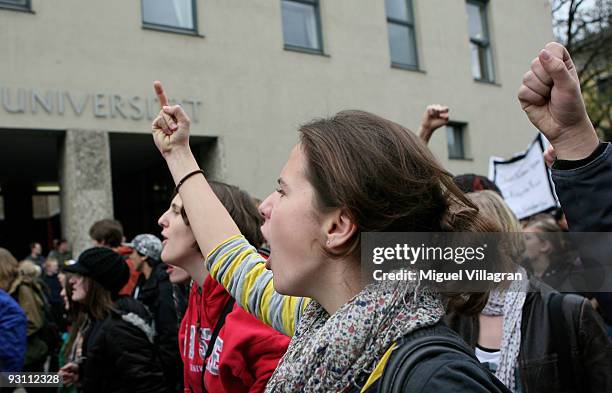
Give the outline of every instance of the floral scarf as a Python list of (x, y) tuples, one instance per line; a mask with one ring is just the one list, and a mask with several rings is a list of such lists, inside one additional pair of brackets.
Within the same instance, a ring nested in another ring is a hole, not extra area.
[(345, 392), (364, 384), (365, 379), (374, 369), (378, 361), (394, 342), (411, 332), (419, 328), (432, 325), (439, 321), (444, 314), (444, 309), (438, 295), (428, 289), (420, 288), (415, 282), (395, 281), (387, 281), (370, 284), (331, 316), (315, 301), (310, 302), (305, 310), (295, 334), (284, 357), (269, 381), (265, 392)]

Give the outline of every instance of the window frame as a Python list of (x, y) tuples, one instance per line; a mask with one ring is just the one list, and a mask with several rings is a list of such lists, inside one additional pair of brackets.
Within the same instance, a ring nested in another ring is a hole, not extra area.
[[(468, 19), (468, 36), (470, 44), (476, 45), (480, 50), (484, 50), (486, 55), (490, 60), (490, 70), (488, 63), (484, 70), (479, 65), (481, 76), (479, 79), (473, 75), (474, 80), (487, 83), (495, 83), (495, 69), (491, 44), (488, 18), (489, 2), (488, 0), (466, 0), (466, 4), (471, 4), (477, 6), (480, 12), (482, 27), (485, 38), (481, 39), (472, 38), (469, 34), (469, 16)], [(482, 76), (486, 73), (485, 77)]]
[[(455, 121), (449, 121), (445, 127), (446, 131), (446, 135), (447, 155), (449, 160), (472, 160), (468, 155), (467, 140), (466, 142), (467, 132), (467, 127), (468, 123)], [(448, 136), (448, 130), (451, 129), (455, 130), (460, 129), (461, 139), (460, 137), (461, 145), (461, 156), (456, 156), (451, 154), (451, 151)]]
[[(385, 8), (385, 12), (387, 24), (387, 34), (388, 32), (388, 25), (393, 24), (403, 26), (407, 28), (412, 31), (412, 37), (415, 50), (415, 64), (409, 64), (398, 62), (393, 61), (393, 57), (392, 55), (390, 45), (389, 47), (389, 51), (391, 62), (391, 66), (395, 68), (399, 68), (420, 71), (420, 62), (419, 58), (417, 41), (415, 17), (414, 9), (412, 0), (403, 0), (406, 4), (408, 14), (412, 16), (412, 21), (399, 19), (391, 17), (387, 14), (386, 5)], [(389, 45), (390, 43), (390, 37), (388, 37)]]
[(27, 12), (33, 13), (32, 8), (31, 0), (25, 0), (25, 4), (23, 5), (22, 5), (6, 2), (4, 0), (0, 0), (0, 10), (9, 10)]
[[(320, 8), (320, 0), (281, 0), (281, 29), (283, 29), (283, 49), (287, 50), (321, 55), (325, 55), (322, 36), (322, 28)], [(288, 2), (297, 3), (314, 7), (315, 17), (316, 21), (318, 50), (317, 48), (306, 47), (298, 45), (288, 44), (285, 42), (284, 31), (284, 24), (282, 8), (284, 2)]]
[(175, 26), (161, 24), (149, 22), (144, 21), (144, 0), (141, 0), (141, 14), (142, 28), (152, 30), (167, 32), (180, 34), (200, 36), (198, 32), (198, 25), (197, 0), (191, 0), (192, 13), (193, 21), (193, 28), (183, 28)]

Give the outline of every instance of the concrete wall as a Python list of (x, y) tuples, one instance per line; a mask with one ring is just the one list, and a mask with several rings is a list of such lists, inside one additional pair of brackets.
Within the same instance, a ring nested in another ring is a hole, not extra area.
[[(35, 114), (29, 106), (24, 113), (9, 113), (0, 105), (0, 127), (150, 132), (150, 121), (145, 114), (138, 121), (111, 111), (110, 95), (120, 95), (124, 106), (130, 97), (152, 97), (152, 80), (162, 79), (171, 97), (201, 102), (193, 134), (219, 136), (223, 147), (225, 181), (236, 183), (260, 198), (270, 192), (295, 140), (298, 124), (345, 109), (356, 108), (371, 111), (416, 129), (424, 107), (431, 102), (451, 105), (453, 119), (469, 122), (469, 143), (473, 161), (447, 160), (445, 134), (434, 135), (431, 148), (452, 172), (487, 172), (489, 155), (506, 156), (524, 148), (535, 134), (519, 107), (515, 96), (523, 73), (546, 42), (552, 40), (550, 6), (547, 0), (490, 0), (489, 19), (497, 84), (476, 83), (471, 76), (465, 0), (414, 0), (419, 59), (424, 73), (390, 68), (384, 0), (321, 0), (323, 42), (327, 57), (283, 50), (280, 0), (197, 0), (200, 38), (142, 29), (140, 1), (32, 0), (34, 13), (0, 10), (0, 85), (16, 100), (18, 88), (25, 88), (30, 101), (32, 87), (41, 94), (68, 91), (78, 107), (78, 100), (89, 97), (82, 115), (76, 115), (65, 95), (63, 116), (59, 114), (57, 101), (50, 115), (39, 103)], [(100, 94), (97, 115), (92, 105), (96, 94)]]

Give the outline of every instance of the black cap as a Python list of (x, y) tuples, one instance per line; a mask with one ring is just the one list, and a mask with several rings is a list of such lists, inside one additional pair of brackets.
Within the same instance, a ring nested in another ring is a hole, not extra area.
[(101, 247), (94, 247), (84, 251), (80, 254), (76, 263), (64, 267), (64, 272), (77, 273), (89, 277), (100, 284), (112, 294), (116, 294), (127, 284), (130, 274), (129, 268), (123, 257), (109, 248)]

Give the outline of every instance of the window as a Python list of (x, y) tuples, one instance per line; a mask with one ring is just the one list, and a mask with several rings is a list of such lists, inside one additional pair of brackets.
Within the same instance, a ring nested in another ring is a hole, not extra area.
[(392, 64), (397, 66), (418, 69), (418, 62), (414, 23), (414, 15), (412, 5), (412, 0), (385, 0), (388, 29), (390, 51)]
[(141, 0), (143, 26), (156, 29), (176, 32), (197, 33), (196, 12), (195, 0)]
[(448, 155), (449, 159), (466, 159), (465, 133), (466, 123), (455, 123), (449, 122), (446, 128), (447, 139)]
[(321, 31), (320, 22), (319, 4), (318, 0), (282, 0), (282, 15), (284, 44), (286, 49), (295, 49), (322, 53)]
[(31, 9), (31, 0), (0, 0), (0, 8), (11, 9), (17, 10), (30, 11)]
[(494, 78), (492, 58), (489, 37), (487, 22), (487, 3), (484, 1), (468, 0), (466, 4), (468, 17), (468, 28), (470, 43), (472, 66), (472, 74), (475, 79), (489, 82), (493, 82)]
[(32, 209), (34, 219), (47, 219), (55, 216), (60, 214), (60, 198), (58, 194), (53, 195), (49, 194), (50, 195), (32, 195)]

